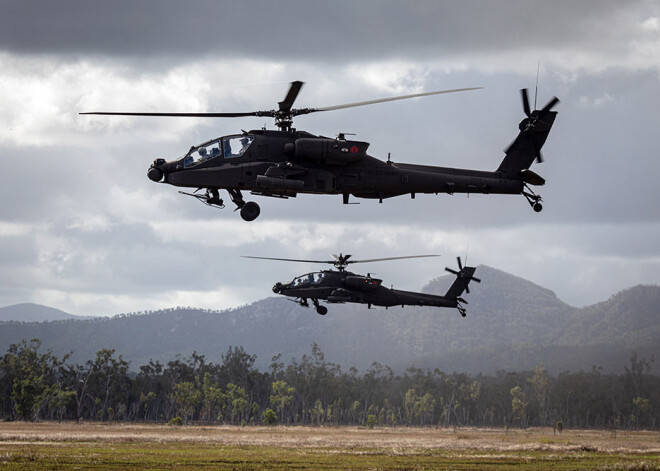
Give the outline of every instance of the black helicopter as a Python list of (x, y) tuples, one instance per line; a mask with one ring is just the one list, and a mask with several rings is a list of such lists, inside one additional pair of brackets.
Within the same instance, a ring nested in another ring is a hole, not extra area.
[(462, 304), (469, 304), (461, 296), (464, 291), (469, 293), (469, 281), (482, 282), (474, 276), (476, 268), (462, 265), (460, 257), (457, 257), (459, 271), (447, 267), (444, 269), (457, 277), (444, 296), (386, 288), (382, 284), (382, 280), (369, 275), (365, 276), (346, 271), (346, 267), (350, 264), (415, 258), (436, 257), (440, 255), (424, 255), (393, 257), (362, 260), (352, 260), (350, 254), (333, 255), (334, 260), (306, 260), (264, 257), (244, 256), (244, 258), (311, 263), (325, 263), (334, 265), (338, 270), (324, 270), (299, 276), (288, 283), (277, 282), (272, 289), (274, 293), (295, 298), (293, 301), (304, 307), (309, 307), (310, 299), (318, 314), (325, 315), (329, 310), (318, 301), (323, 300), (329, 303), (357, 303), (384, 307), (409, 305), (414, 306), (429, 306), (457, 308), (462, 317), (466, 317), (466, 309)]
[(425, 96), (476, 89), (481, 87), (430, 92), (317, 108), (291, 108), (304, 82), (293, 81), (286, 96), (277, 109), (251, 112), (190, 113), (104, 112), (88, 112), (79, 114), (106, 115), (181, 117), (273, 117), (279, 130), (255, 130), (213, 139), (191, 148), (183, 157), (170, 161), (158, 157), (150, 167), (147, 174), (152, 181), (196, 189), (193, 193), (180, 192), (213, 207), (224, 208), (224, 203), (219, 194), (219, 189), (225, 189), (244, 220), (251, 221), (259, 216), (261, 207), (255, 202), (244, 200), (242, 191), (249, 191), (254, 195), (282, 198), (294, 197), (299, 193), (342, 195), (344, 204), (348, 204), (350, 195), (360, 198), (382, 199), (407, 194), (414, 198), (417, 193), (436, 194), (441, 193), (522, 194), (537, 213), (542, 210), (541, 197), (530, 190), (529, 185), (544, 185), (545, 180), (529, 168), (535, 159), (542, 163), (541, 151), (557, 114), (551, 109), (560, 101), (555, 97), (540, 110), (531, 110), (526, 89), (522, 90), (523, 108), (526, 116), (519, 124), (519, 134), (505, 152), (505, 156), (496, 171), (480, 171), (392, 162), (380, 160), (366, 154), (370, 143), (346, 139), (345, 133), (332, 138), (315, 135), (292, 128), (294, 116)]

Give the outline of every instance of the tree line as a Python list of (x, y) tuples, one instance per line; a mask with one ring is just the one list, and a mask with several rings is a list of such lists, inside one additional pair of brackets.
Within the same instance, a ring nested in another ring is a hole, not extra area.
[(453, 427), (468, 426), (503, 427), (554, 426), (558, 428), (642, 428), (657, 429), (660, 424), (660, 377), (650, 374), (652, 362), (633, 353), (621, 374), (603, 374), (600, 368), (594, 366), (591, 371), (563, 372), (553, 377), (541, 363), (531, 371), (517, 372), (500, 371), (493, 375), (471, 375), (410, 367), (402, 374), (395, 374), (389, 366), (374, 362), (364, 374), (352, 367), (345, 371), (337, 364), (328, 362), (317, 344), (312, 344), (310, 353), (285, 365), (280, 355), (273, 357), (267, 371), (259, 371), (255, 366), (256, 356), (231, 345), (217, 364), (196, 353), (186, 358), (179, 357), (165, 364), (153, 360), (135, 370), (112, 349), (103, 349), (84, 364), (71, 364), (69, 354), (59, 359), (49, 351), (43, 352), (38, 338), (11, 345), (0, 361), (0, 416), (8, 420), (57, 420), (138, 421), (167, 423), (344, 425), (431, 426)]

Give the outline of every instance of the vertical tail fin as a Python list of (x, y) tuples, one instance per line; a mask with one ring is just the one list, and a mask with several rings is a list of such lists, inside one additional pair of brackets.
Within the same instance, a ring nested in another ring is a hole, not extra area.
[(479, 278), (473, 277), (477, 267), (462, 266), (460, 257), (457, 257), (459, 270), (457, 271), (447, 267), (446, 266), (445, 270), (457, 276), (456, 279), (450, 287), (445, 295), (446, 298), (450, 300), (456, 300), (456, 307), (464, 318), (466, 314), (465, 308), (461, 304), (461, 302), (467, 304), (467, 301), (466, 301), (460, 297), (465, 292), (469, 294), (469, 285), (470, 281), (481, 282)]
[(519, 124), (519, 134), (513, 142), (505, 151), (505, 157), (496, 171), (504, 173), (511, 178), (519, 177), (521, 171), (529, 168), (535, 159), (540, 163), (543, 161), (541, 150), (548, 136), (558, 112), (550, 111), (560, 101), (555, 97), (551, 99), (542, 110), (530, 110), (529, 102), (526, 89), (521, 90), (524, 111), (527, 116)]

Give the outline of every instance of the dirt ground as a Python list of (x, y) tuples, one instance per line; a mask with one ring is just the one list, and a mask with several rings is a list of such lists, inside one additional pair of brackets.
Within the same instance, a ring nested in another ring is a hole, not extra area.
[(610, 453), (660, 453), (660, 431), (646, 431), (564, 430), (562, 434), (555, 434), (551, 428), (511, 429), (486, 429), (468, 428), (450, 429), (391, 427), (368, 429), (359, 427), (235, 426), (173, 426), (148, 424), (47, 422), (34, 423), (16, 422), (0, 422), (0, 442), (6, 445), (17, 444), (51, 444), (76, 442), (81, 443), (138, 443), (142, 442), (215, 444), (230, 446), (259, 446), (297, 448), (361, 448), (386, 449), (401, 453), (440, 449), (449, 450), (499, 450), (504, 452), (519, 451), (592, 451)]

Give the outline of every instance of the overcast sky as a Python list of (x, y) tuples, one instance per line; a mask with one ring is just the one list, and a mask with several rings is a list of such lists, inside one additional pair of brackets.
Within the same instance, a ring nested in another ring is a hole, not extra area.
[[(638, 283), (660, 284), (660, 159), (658, 153), (660, 122), (660, 6), (657, 2), (563, 1), (278, 1), (0, 1), (0, 252), (0, 306), (30, 301), (82, 315), (105, 315), (178, 306), (223, 309), (269, 297), (272, 284), (321, 267), (242, 259), (241, 255), (323, 259), (341, 251), (362, 259), (436, 252), (444, 257), (361, 266), (401, 289), (419, 289), (467, 252), (470, 264), (485, 264), (525, 278), (554, 291), (559, 298), (577, 307), (597, 302)], [(371, 143), (369, 155), (394, 161), (489, 170), (496, 169), (523, 116), (519, 89), (534, 89), (538, 60), (540, 64), (538, 107), (557, 95), (559, 116), (544, 148), (545, 162), (532, 168), (548, 181), (541, 189), (545, 210), (535, 214), (522, 196), (421, 195), (342, 206), (340, 196), (301, 195), (289, 201), (250, 196), (262, 206), (261, 217), (249, 224), (230, 207), (218, 211), (147, 179), (145, 170), (156, 157), (175, 159), (206, 139), (273, 124), (269, 118), (205, 119), (78, 116), (80, 111), (248, 111), (275, 108), (293, 80), (305, 81), (295, 107), (322, 106), (441, 89), (481, 86), (485, 89), (297, 117), (296, 128), (332, 137), (343, 131)]]

